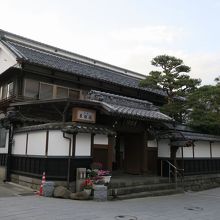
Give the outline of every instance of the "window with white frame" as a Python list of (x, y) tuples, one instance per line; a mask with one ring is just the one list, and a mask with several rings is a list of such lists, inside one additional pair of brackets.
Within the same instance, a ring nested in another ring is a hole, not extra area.
[(0, 100), (2, 100), (2, 85), (0, 88)]
[(6, 99), (12, 96), (13, 96), (14, 92), (14, 84), (15, 83), (11, 82), (10, 83), (2, 85), (0, 88), (0, 97), (1, 101), (2, 99)]

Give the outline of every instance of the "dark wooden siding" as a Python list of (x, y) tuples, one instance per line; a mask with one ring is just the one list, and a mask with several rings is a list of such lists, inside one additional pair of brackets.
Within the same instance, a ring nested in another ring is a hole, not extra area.
[[(184, 175), (190, 175), (205, 174), (220, 173), (220, 158), (211, 158), (213, 159), (205, 158), (190, 158), (188, 159), (184, 159), (184, 161), (181, 160), (183, 159), (177, 159), (177, 163), (179, 168), (184, 168)], [(163, 161), (162, 164), (163, 176), (168, 176), (168, 164), (164, 161), (166, 161), (166, 159), (163, 158), (158, 160), (158, 173), (160, 176), (161, 172), (161, 161)], [(168, 160), (172, 163), (173, 162), (168, 159), (167, 160)]]
[(7, 154), (0, 154), (0, 166), (5, 166), (6, 164), (6, 162)]
[[(11, 172), (17, 174), (19, 174), (32, 177), (41, 178), (43, 172), (46, 172), (46, 176), (47, 180), (66, 180), (67, 178), (68, 162), (68, 158), (66, 157), (46, 157), (48, 158), (40, 157), (32, 157), (18, 156), (13, 155), (12, 157)], [(77, 158), (71, 159), (70, 178), (71, 181), (75, 180), (76, 176), (76, 168), (80, 167), (84, 167), (89, 168), (92, 159), (89, 157), (85, 157), (83, 158)]]

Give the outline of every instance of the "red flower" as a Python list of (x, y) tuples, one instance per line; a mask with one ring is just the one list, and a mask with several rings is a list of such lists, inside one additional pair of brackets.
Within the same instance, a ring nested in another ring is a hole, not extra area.
[(92, 180), (88, 179), (85, 179), (81, 185), (81, 187), (79, 187), (83, 190), (84, 189), (92, 189), (93, 188), (93, 184)]

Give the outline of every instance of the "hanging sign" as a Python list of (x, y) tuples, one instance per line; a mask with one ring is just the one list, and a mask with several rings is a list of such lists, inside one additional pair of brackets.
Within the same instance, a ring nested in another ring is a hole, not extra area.
[(80, 122), (95, 123), (96, 121), (96, 111), (94, 110), (83, 108), (73, 108), (72, 111), (72, 121), (76, 122)]

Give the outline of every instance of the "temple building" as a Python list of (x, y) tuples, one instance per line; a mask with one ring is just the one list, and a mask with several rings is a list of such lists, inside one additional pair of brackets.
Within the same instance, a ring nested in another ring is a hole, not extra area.
[[(220, 172), (220, 136), (201, 134), (181, 125), (176, 126), (173, 119), (158, 110), (166, 101), (166, 93), (162, 90), (140, 87), (138, 83), (146, 77), (141, 74), (67, 51), (10, 33), (0, 30), (0, 160), (0, 175), (3, 179), (18, 182), (33, 182), (41, 177), (43, 172), (46, 172), (47, 179), (69, 183), (75, 181), (77, 168), (83, 167), (88, 168), (92, 162), (99, 162), (103, 163), (103, 168), (115, 172), (143, 175), (167, 175), (165, 160), (171, 161), (171, 142), (175, 142), (176, 148), (177, 165), (185, 169), (185, 175)], [(187, 147), (188, 142), (193, 143)]]

